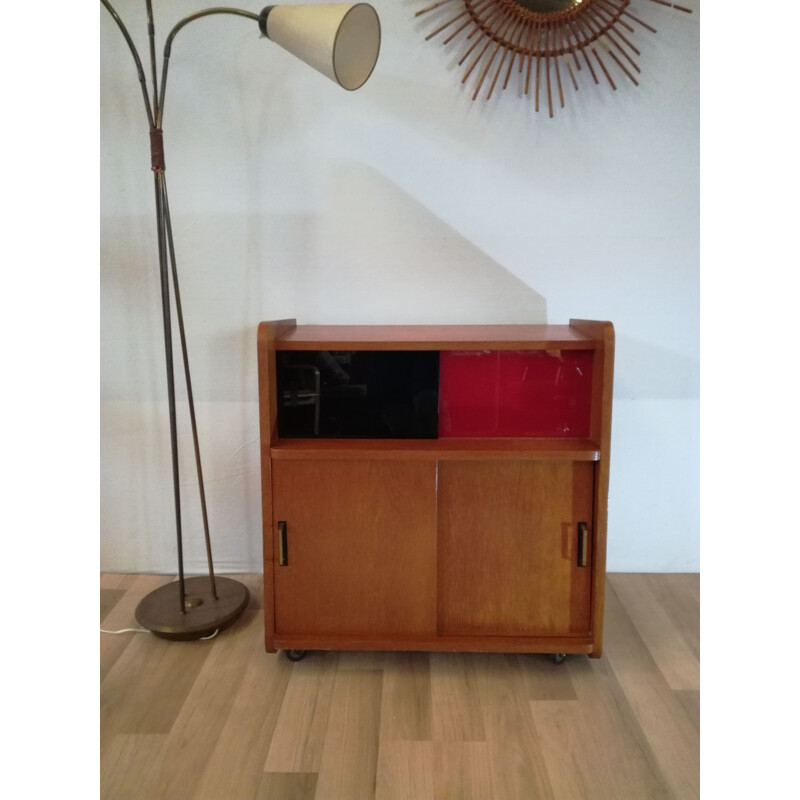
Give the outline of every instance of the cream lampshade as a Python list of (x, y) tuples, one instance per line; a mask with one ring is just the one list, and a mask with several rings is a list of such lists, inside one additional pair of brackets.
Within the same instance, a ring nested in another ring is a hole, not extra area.
[(372, 72), (379, 54), (381, 35), (380, 24), (376, 11), (366, 3), (351, 4), (280, 6), (268, 6), (261, 13), (259, 22), (262, 32), (271, 40), (346, 89), (355, 90), (364, 84)]

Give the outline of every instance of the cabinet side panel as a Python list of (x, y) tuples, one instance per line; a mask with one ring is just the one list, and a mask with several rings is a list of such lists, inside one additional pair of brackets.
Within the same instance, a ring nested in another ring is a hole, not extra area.
[(277, 634), (358, 635), (433, 635), (436, 627), (436, 481), (434, 461), (388, 461), (367, 459), (362, 461), (273, 461), (274, 520), (285, 523), (286, 566), (275, 566), (275, 614)]
[(577, 567), (578, 522), (592, 523), (592, 465), (561, 462), (441, 462), (439, 468), (439, 521), (438, 622), (440, 634), (529, 635), (585, 635), (589, 628), (590, 569)]
[(273, 577), (273, 546), (271, 533), (273, 521), (272, 510), (272, 478), (270, 448), (276, 430), (275, 349), (275, 339), (295, 326), (294, 319), (281, 321), (263, 322), (259, 325), (257, 333), (257, 350), (258, 368), (261, 478), (263, 563), (264, 620), (265, 628), (265, 647), (268, 652), (274, 652), (274, 600)]
[(594, 517), (595, 521), (594, 535), (592, 605), (592, 634), (594, 642), (591, 657), (598, 657), (602, 654), (607, 540), (607, 524), (610, 457), (615, 349), (615, 331), (612, 322), (572, 319), (569, 326), (584, 335), (592, 337), (597, 343), (594, 370), (592, 410), (592, 436), (600, 444), (600, 456), (596, 466), (595, 481)]
[(275, 354), (276, 344), (276, 339), (291, 332), (295, 327), (295, 320), (281, 320), (260, 323), (258, 329), (257, 348), (259, 392), (260, 432), (262, 447), (268, 448), (273, 442), (277, 434), (277, 387)]

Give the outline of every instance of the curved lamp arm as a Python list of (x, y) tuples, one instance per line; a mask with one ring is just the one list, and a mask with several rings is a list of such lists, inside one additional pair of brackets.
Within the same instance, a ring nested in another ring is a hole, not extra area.
[(177, 23), (170, 32), (167, 37), (164, 49), (160, 93), (156, 94), (158, 107), (155, 127), (161, 128), (168, 66), (173, 41), (178, 32), (189, 23), (197, 19), (211, 15), (228, 14), (240, 16), (259, 21), (259, 15), (248, 11), (223, 7), (206, 9), (189, 15)]
[(135, 62), (139, 81), (141, 85), (150, 128), (160, 128), (163, 117), (163, 107), (168, 63), (173, 39), (184, 26), (198, 18), (216, 14), (231, 14), (259, 21), (260, 16), (252, 12), (231, 8), (212, 8), (193, 13), (177, 23), (167, 37), (164, 52), (160, 93), (157, 83), (153, 34), (153, 27), (151, 3), (147, 1), (148, 23), (150, 41), (153, 83), (153, 109), (149, 98), (145, 74), (139, 54), (126, 27), (117, 13), (108, 0), (101, 0), (101, 2), (116, 22), (126, 41)]
[(145, 73), (140, 58), (130, 35), (126, 27), (119, 16), (107, 0), (101, 0), (102, 3), (114, 19), (121, 31), (128, 45), (134, 59), (136, 65), (138, 76), (141, 86), (149, 124), (151, 128), (155, 127), (155, 122), (150, 104), (150, 99), (148, 94)]

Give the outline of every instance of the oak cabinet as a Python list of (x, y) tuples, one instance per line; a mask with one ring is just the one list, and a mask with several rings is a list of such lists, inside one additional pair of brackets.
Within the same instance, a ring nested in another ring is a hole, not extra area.
[(265, 635), (266, 650), (367, 649), (499, 651), (601, 654), (613, 360), (613, 327), (610, 323), (572, 320), (569, 326), (301, 326), (287, 320), (260, 324), (258, 342), (264, 548)]

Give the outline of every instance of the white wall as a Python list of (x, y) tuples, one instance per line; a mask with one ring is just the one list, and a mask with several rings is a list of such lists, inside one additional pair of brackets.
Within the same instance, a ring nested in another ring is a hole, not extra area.
[[(637, 88), (619, 72), (616, 91), (592, 84), (586, 69), (578, 73), (580, 89), (567, 91), (567, 106), (551, 120), (513, 85), (488, 101), (473, 102), (456, 63), (462, 51), (424, 40), (434, 19), (413, 17), (429, 0), (372, 0), (383, 21), (382, 53), (375, 74), (361, 91), (345, 92), (260, 37), (254, 22), (232, 17), (202, 18), (181, 31), (173, 47), (164, 119), (167, 173), (217, 569), (221, 571), (259, 571), (261, 556), (256, 354), (256, 325), (262, 319), (296, 317), (299, 323), (566, 323), (571, 316), (613, 320), (617, 338), (609, 525), (608, 569), (627, 571), (694, 571), (699, 569), (699, 0), (685, 0), (696, 12), (689, 16), (640, 0), (633, 5), (659, 32), (636, 31), (642, 74)], [(103, 570), (171, 572), (176, 569), (165, 375), (147, 122), (132, 60), (112, 18), (101, 8), (101, 566)], [(178, 380), (187, 570), (205, 569), (189, 429)], [(178, 19), (209, 4), (187, 0), (155, 2), (159, 42)], [(115, 3), (144, 57), (148, 54), (143, 1)]]

